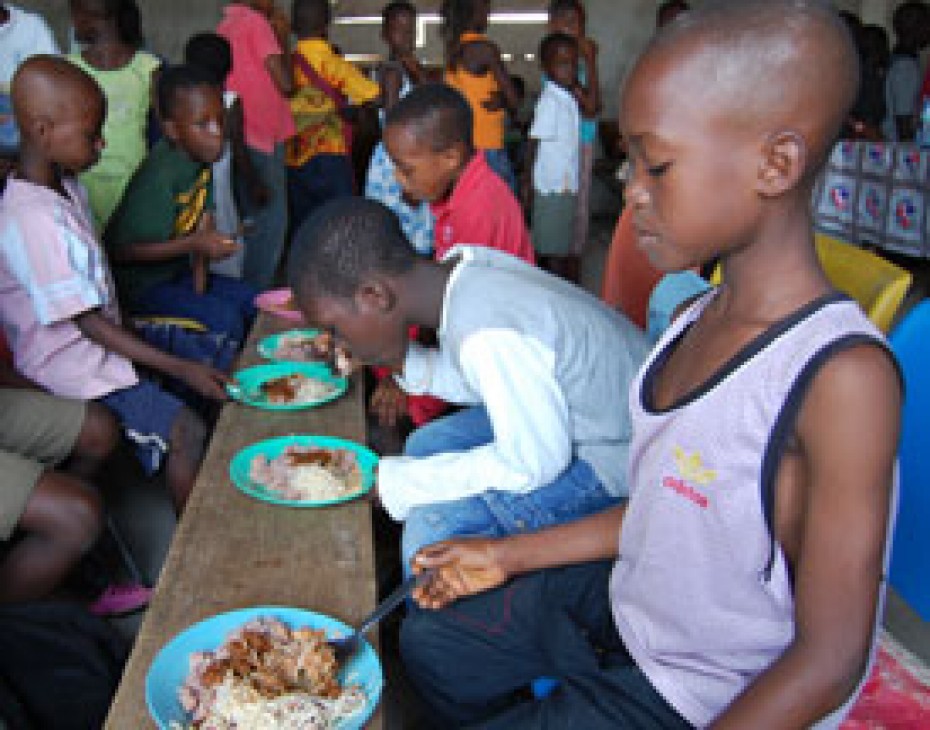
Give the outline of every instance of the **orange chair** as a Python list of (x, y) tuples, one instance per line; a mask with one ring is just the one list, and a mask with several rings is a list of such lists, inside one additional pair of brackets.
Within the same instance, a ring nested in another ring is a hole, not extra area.
[(617, 224), (605, 264), (602, 282), (601, 299), (609, 306), (619, 309), (633, 322), (642, 329), (646, 328), (648, 320), (648, 311), (650, 295), (664, 274), (652, 265), (647, 256), (636, 244), (635, 234), (632, 217), (632, 206), (626, 206), (623, 211)]

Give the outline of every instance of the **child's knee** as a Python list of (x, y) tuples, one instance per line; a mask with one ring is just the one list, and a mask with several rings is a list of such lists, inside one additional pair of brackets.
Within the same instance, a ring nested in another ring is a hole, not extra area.
[(170, 435), (170, 453), (190, 461), (199, 461), (203, 455), (206, 439), (207, 430), (203, 420), (187, 407), (180, 410), (172, 425)]
[(101, 532), (104, 521), (104, 508), (102, 499), (99, 493), (77, 478), (61, 472), (45, 472), (36, 487), (35, 494), (46, 502), (46, 506), (42, 509), (43, 516), (31, 522), (26, 528), (43, 534), (57, 542), (64, 543), (78, 551), (83, 552), (90, 548)]
[(85, 417), (74, 450), (75, 454), (92, 458), (98, 461), (103, 461), (113, 452), (120, 440), (120, 432), (118, 423), (112, 412), (106, 407), (98, 403), (90, 402), (87, 406)]

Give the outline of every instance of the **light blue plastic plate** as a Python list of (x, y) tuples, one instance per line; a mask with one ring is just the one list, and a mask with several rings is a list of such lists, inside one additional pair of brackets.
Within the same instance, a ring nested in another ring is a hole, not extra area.
[[(147, 705), (154, 720), (162, 730), (168, 730), (171, 722), (178, 722), (183, 726), (191, 720), (178, 701), (178, 692), (189, 672), (189, 656), (195, 652), (214, 650), (237, 628), (257, 617), (272, 617), (293, 628), (307, 627), (325, 630), (328, 636), (348, 635), (351, 629), (338, 620), (311, 611), (284, 607), (262, 606), (223, 613), (194, 624), (174, 637), (156, 656), (146, 676), (145, 691)], [(357, 652), (339, 674), (339, 682), (344, 685), (359, 685), (367, 697), (366, 706), (339, 726), (339, 730), (356, 730), (363, 727), (378, 704), (383, 686), (383, 675), (380, 662), (375, 652), (368, 642), (363, 640)]]
[(258, 343), (257, 348), (259, 354), (266, 359), (277, 362), (314, 362), (312, 361), (306, 361), (284, 360), (275, 356), (277, 349), (282, 338), (297, 336), (312, 338), (320, 334), (320, 329), (294, 329), (265, 337)]
[[(226, 386), (230, 396), (242, 403), (262, 409), (273, 411), (295, 411), (318, 406), (336, 399), (346, 392), (348, 385), (348, 379), (333, 375), (327, 365), (320, 363), (307, 363), (279, 362), (255, 366), (241, 370), (234, 374), (234, 382)], [(319, 400), (306, 403), (270, 403), (264, 399), (260, 387), (265, 381), (297, 373), (333, 384), (336, 388), (334, 392)]]
[[(377, 455), (369, 449), (354, 442), (332, 437), (309, 435), (294, 435), (262, 441), (245, 448), (235, 455), (230, 464), (229, 470), (231, 479), (237, 488), (253, 498), (273, 504), (296, 507), (323, 507), (353, 500), (369, 492), (375, 482), (375, 471), (378, 461)], [(352, 494), (334, 499), (313, 501), (287, 499), (257, 483), (250, 479), (250, 465), (256, 456), (261, 455), (271, 460), (279, 456), (289, 446), (294, 444), (329, 449), (346, 449), (355, 453), (363, 476), (361, 490)]]

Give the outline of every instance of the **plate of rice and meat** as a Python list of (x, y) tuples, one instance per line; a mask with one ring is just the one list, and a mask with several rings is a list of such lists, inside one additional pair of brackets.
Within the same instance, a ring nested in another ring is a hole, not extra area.
[(230, 611), (204, 620), (177, 634), (156, 656), (146, 677), (145, 694), (150, 713), (161, 730), (358, 730), (365, 725), (379, 702), (383, 684), (382, 666), (373, 648), (364, 640), (345, 666), (338, 666), (327, 639), (350, 634), (351, 628), (333, 618), (307, 610), (266, 606)]
[(296, 329), (268, 336), (262, 339), (257, 345), (260, 356), (273, 361), (298, 362), (321, 362), (328, 363), (331, 357), (332, 345), (332, 337), (329, 333), (316, 329)]
[(305, 435), (294, 435), (261, 441), (240, 451), (230, 462), (230, 477), (236, 487), (249, 496), (269, 503), (297, 507), (323, 507), (351, 500), (367, 493), (373, 487), (378, 457), (370, 449), (350, 441), (327, 436)]
[(227, 390), (233, 398), (245, 404), (268, 410), (297, 410), (320, 405), (332, 401), (345, 393), (348, 387), (348, 379), (333, 374), (327, 365), (320, 363), (279, 362), (256, 366), (236, 372), (232, 383), (227, 385)]

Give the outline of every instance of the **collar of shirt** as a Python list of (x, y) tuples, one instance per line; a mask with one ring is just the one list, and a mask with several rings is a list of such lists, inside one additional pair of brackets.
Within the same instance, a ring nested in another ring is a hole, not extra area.
[(574, 104), (577, 103), (576, 99), (571, 93), (571, 92), (550, 80), (544, 85), (543, 93), (553, 95), (561, 98)]
[(465, 167), (447, 198), (432, 204), (431, 209), (438, 222), (440, 218), (444, 218), (452, 213), (463, 198), (468, 196), (479, 184), (485, 174), (491, 172), (481, 151), (478, 149)]
[(445, 333), (447, 325), (448, 299), (457, 279), (470, 260), (474, 258), (475, 251), (473, 247), (465, 245), (456, 245), (447, 252), (442, 258), (442, 262), (447, 262), (457, 257), (459, 260), (450, 274), (445, 287), (442, 300), (439, 326), (437, 330), (437, 337), (441, 340)]

